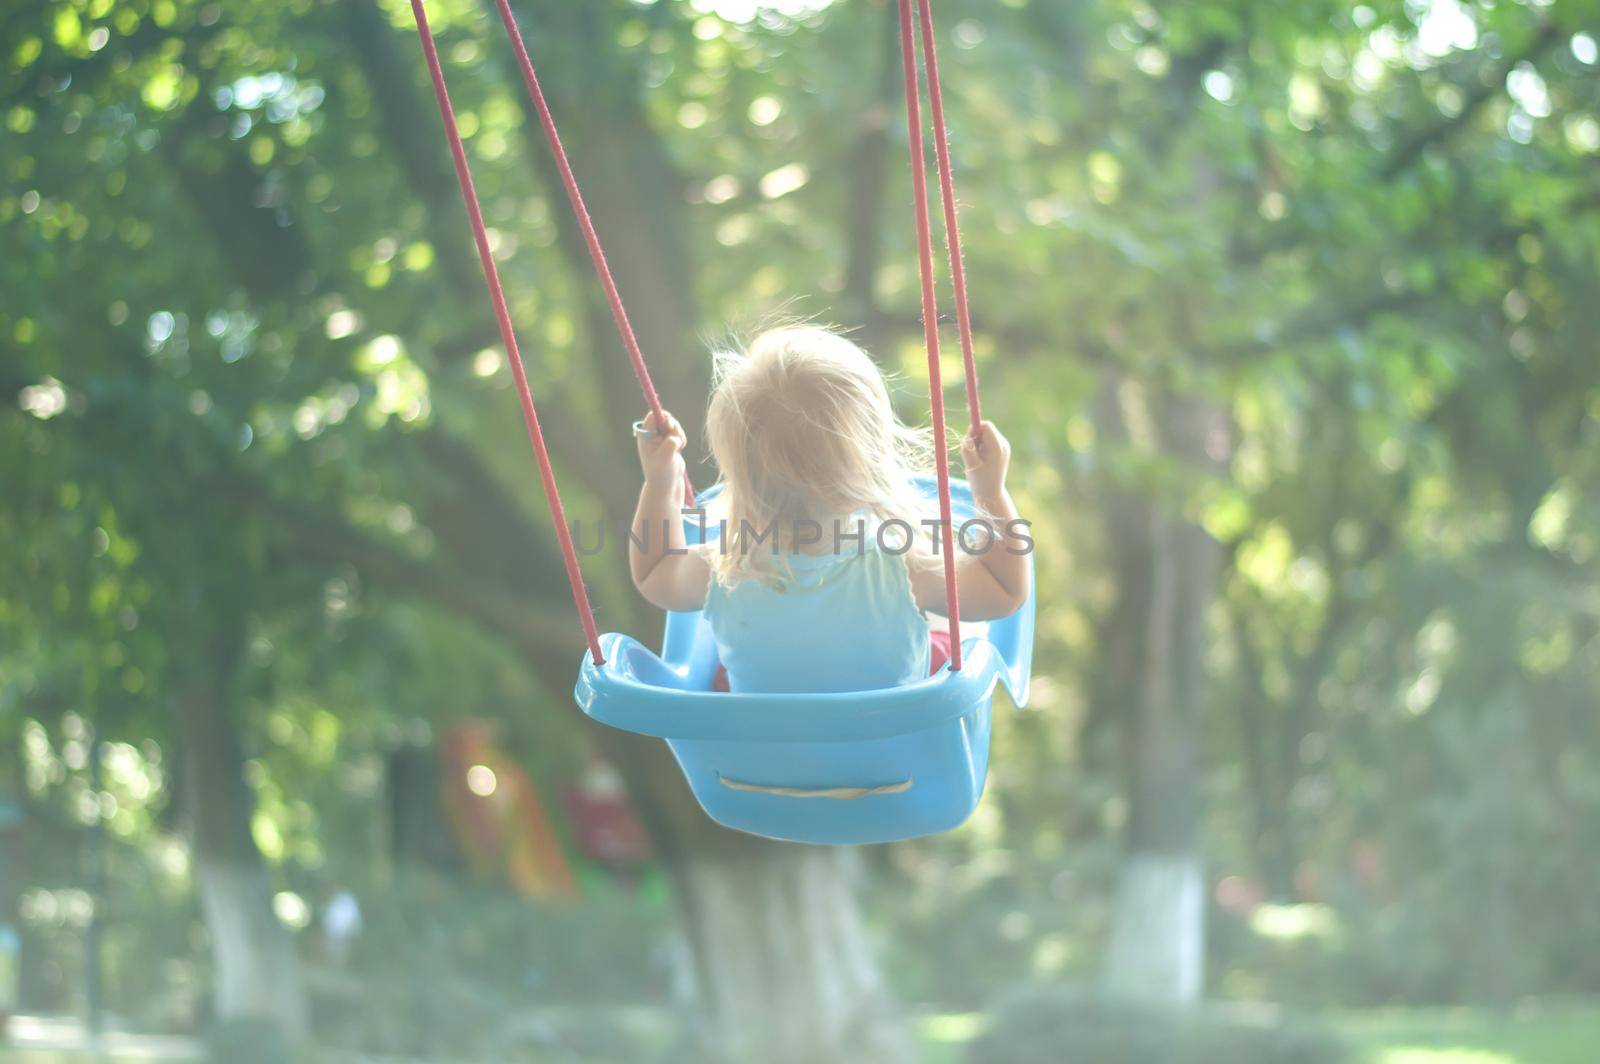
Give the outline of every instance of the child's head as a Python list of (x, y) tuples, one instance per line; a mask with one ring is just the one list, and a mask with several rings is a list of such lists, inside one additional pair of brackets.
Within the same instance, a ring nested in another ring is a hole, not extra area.
[(780, 543), (786, 543), (795, 521), (842, 522), (860, 511), (881, 518), (911, 518), (918, 507), (910, 477), (926, 468), (929, 451), (926, 434), (902, 424), (893, 410), (883, 376), (867, 354), (844, 336), (817, 326), (783, 326), (759, 334), (744, 353), (719, 355), (708, 417), (709, 444), (720, 469), (730, 528), (736, 534), (745, 520), (758, 530), (776, 526)]

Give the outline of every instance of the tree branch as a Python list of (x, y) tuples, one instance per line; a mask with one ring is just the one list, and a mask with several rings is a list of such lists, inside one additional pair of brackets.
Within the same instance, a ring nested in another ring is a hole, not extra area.
[[(432, 101), (419, 92), (411, 74), (415, 66), (403, 54), (392, 25), (372, 0), (344, 0), (339, 6), (347, 40), (371, 91), (380, 130), (425, 209), (427, 233), (441, 271), (456, 298), (468, 306), (482, 309), (481, 271), (471, 255), (455, 177), (440, 147)], [(441, 353), (453, 357), (462, 353), (446, 347)], [(480, 344), (465, 353), (469, 355), (487, 344)]]
[(1508, 55), (1496, 70), (1495, 75), (1481, 82), (1467, 95), (1459, 112), (1432, 125), (1415, 131), (1401, 140), (1375, 170), (1379, 179), (1390, 180), (1416, 163), (1428, 147), (1448, 141), (1469, 124), (1486, 104), (1504, 91), (1506, 78), (1521, 63), (1530, 61), (1562, 38), (1562, 30), (1552, 21), (1542, 21), (1536, 33), (1522, 48)]
[(879, 70), (872, 96), (862, 110), (851, 151), (850, 175), (845, 217), (846, 263), (844, 277), (844, 296), (847, 314), (862, 325), (865, 343), (870, 348), (881, 342), (885, 324), (876, 296), (876, 280), (881, 259), (885, 187), (892, 112), (902, 93), (898, 69), (898, 22), (895, 4), (886, 2), (879, 53)]

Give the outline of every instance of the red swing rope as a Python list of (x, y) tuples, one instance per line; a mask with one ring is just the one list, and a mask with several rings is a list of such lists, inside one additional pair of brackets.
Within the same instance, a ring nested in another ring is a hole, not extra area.
[[(496, 0), (496, 6), (502, 23), (511, 42), (525, 85), (538, 116), (547, 143), (559, 173), (574, 217), (583, 235), (593, 267), (604, 291), (615, 324), (647, 404), (661, 429), (666, 425), (662, 407), (633, 328), (557, 128), (508, 0)], [(694, 491), (686, 469), (684, 479), (686, 505), (694, 506)]]
[[(496, 319), (512, 368), (519, 399), (574, 598), (595, 665), (604, 664), (594, 618), (519, 350), (423, 1), (410, 1)], [(950, 670), (961, 669), (960, 625), (933, 262), (911, 0), (898, 0), (924, 325), (940, 510), (940, 535), (952, 646)], [(512, 43), (519, 67), (637, 380), (658, 425), (666, 423), (661, 403), (516, 21), (507, 0), (495, 0), (498, 13)], [(953, 180), (938, 72), (930, 0), (923, 0), (918, 18), (928, 83), (946, 235), (965, 371), (968, 408), (973, 432), (982, 424)], [(685, 470), (685, 502), (693, 505), (693, 487)]]
[[(914, 203), (924, 335), (927, 359), (940, 515), (940, 534), (951, 644), (950, 671), (961, 669), (961, 641), (946, 433), (934, 273), (934, 260), (929, 218), (929, 210), (912, 11), (913, 0), (898, 0), (898, 8), (908, 139)], [(953, 215), (954, 199), (951, 190), (946, 201)], [(945, 186), (946, 169), (941, 165), (941, 184)], [(930, 87), (934, 70), (930, 67)]]
[(593, 611), (587, 595), (572, 538), (520, 354), (471, 174), (435, 45), (422, 0), (410, 0), (440, 115), (446, 132), (460, 189), (469, 217), (482, 270), (504, 346), (513, 371), (516, 388), (573, 595), (593, 661), (597, 666), (604, 663)]

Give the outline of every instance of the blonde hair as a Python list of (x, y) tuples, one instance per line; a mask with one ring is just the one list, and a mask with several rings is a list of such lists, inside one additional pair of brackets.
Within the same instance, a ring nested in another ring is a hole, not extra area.
[[(777, 552), (791, 550), (797, 522), (849, 522), (862, 513), (878, 521), (900, 519), (915, 527), (925, 508), (911, 478), (931, 468), (929, 432), (904, 425), (893, 409), (884, 376), (864, 350), (837, 332), (810, 325), (787, 325), (762, 331), (743, 351), (717, 353), (707, 423), (710, 446), (720, 472), (719, 518), (726, 520), (724, 547), (707, 552), (715, 577), (726, 585), (747, 577), (780, 580)], [(775, 530), (775, 540), (760, 538), (770, 529)]]

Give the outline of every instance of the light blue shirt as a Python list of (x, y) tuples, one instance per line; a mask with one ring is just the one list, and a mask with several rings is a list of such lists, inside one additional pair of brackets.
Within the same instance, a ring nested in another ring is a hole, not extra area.
[(733, 692), (776, 693), (835, 693), (892, 687), (924, 678), (928, 674), (930, 647), (928, 623), (915, 602), (905, 558), (879, 550), (869, 535), (864, 549), (837, 554), (786, 554), (773, 559), (780, 574), (789, 568), (781, 589), (756, 578), (741, 579), (730, 588), (713, 579), (704, 611)]

